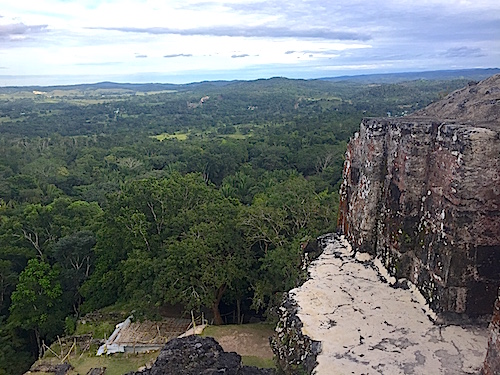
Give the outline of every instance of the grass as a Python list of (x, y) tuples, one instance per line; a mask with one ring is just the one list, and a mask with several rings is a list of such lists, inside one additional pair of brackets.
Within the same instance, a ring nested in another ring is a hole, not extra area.
[(242, 361), (243, 365), (248, 366), (252, 366), (260, 368), (276, 368), (276, 364), (272, 358), (264, 358), (253, 356), (242, 356)]
[(235, 133), (233, 134), (229, 134), (224, 136), (224, 137), (232, 139), (236, 139), (240, 140), (245, 139), (251, 136), (250, 134), (246, 135), (244, 135), (240, 133)]
[(75, 335), (93, 334), (91, 335), (97, 339), (103, 339), (107, 338), (111, 335), (115, 328), (116, 323), (108, 321), (104, 321), (100, 322), (88, 322), (85, 324), (78, 323)]
[(175, 93), (179, 91), (177, 90), (159, 90), (161, 91), (157, 91), (139, 92), (139, 91), (134, 94), (137, 96), (143, 96), (159, 94), (171, 93)]
[(71, 359), (70, 362), (74, 368), (68, 375), (87, 374), (91, 368), (106, 367), (106, 375), (122, 375), (131, 371), (137, 371), (139, 367), (140, 367), (155, 360), (159, 352), (150, 352), (152, 353), (136, 354), (115, 354), (111, 356), (103, 356), (99, 357), (93, 356), (83, 356), (80, 358)]
[(166, 139), (176, 139), (182, 141), (187, 139), (188, 135), (188, 133), (179, 133), (171, 134), (167, 133), (163, 133), (152, 137), (160, 141), (162, 141)]
[(226, 134), (220, 134), (207, 132), (201, 133), (194, 133), (190, 132), (188, 133), (176, 133), (172, 134), (168, 133), (164, 133), (150, 137), (162, 141), (168, 139), (176, 139), (180, 141), (188, 140), (187, 139), (189, 135), (198, 136), (206, 135), (208, 136), (212, 134), (214, 138), (224, 138), (235, 139), (240, 140), (245, 139), (251, 136), (251, 133), (244, 135), (240, 133)]
[(271, 336), (274, 332), (274, 324), (262, 323), (256, 323), (252, 324), (230, 325), (211, 326), (207, 326), (203, 332), (202, 337), (214, 337), (215, 339), (232, 334), (235, 330), (239, 333), (243, 333), (256, 335), (261, 336)]

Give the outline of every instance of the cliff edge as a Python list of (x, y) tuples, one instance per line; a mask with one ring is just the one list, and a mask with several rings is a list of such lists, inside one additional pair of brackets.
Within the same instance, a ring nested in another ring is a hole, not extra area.
[(450, 318), (491, 314), (500, 282), (500, 75), (495, 75), (477, 84), (470, 84), (411, 116), (399, 118), (363, 119), (360, 130), (348, 145), (344, 170), (344, 179), (341, 189), (341, 204), (339, 216), (339, 226), (355, 249), (378, 257), (395, 277), (408, 279), (418, 287), (432, 308), (443, 317)]

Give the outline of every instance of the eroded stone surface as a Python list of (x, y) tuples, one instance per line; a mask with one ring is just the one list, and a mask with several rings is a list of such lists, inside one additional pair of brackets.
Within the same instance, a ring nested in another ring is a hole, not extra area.
[(326, 247), (322, 254), (310, 267), (310, 279), (300, 287), (291, 291), (290, 295), (298, 305), (297, 315), (303, 324), (302, 330), (304, 335), (321, 342), (322, 351), (317, 358), (316, 374), (451, 374), (455, 375), (477, 373), (483, 364), (488, 338), (487, 327), (447, 325), (436, 325), (431, 321), (432, 313), (423, 302), (423, 296), (410, 284), (399, 281), (393, 285), (387, 283), (375, 266), (375, 262), (365, 254), (355, 255), (347, 242), (333, 236), (331, 242)]
[(481, 123), (485, 126), (489, 126), (498, 127), (500, 120), (500, 75), (495, 75), (477, 84), (471, 81), (467, 86), (448, 95), (445, 99), (432, 104), (415, 114), (420, 115), (431, 116), (446, 119), (459, 119), (462, 123), (464, 121), (475, 124)]
[(496, 375), (500, 374), (500, 296), (496, 302), (493, 317), (491, 322), (489, 328), (490, 335), (488, 343), (488, 349), (484, 365), (483, 374), (486, 375)]

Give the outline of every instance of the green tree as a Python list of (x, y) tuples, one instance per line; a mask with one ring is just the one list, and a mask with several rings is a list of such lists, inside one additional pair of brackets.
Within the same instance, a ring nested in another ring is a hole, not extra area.
[(239, 281), (247, 279), (251, 268), (251, 258), (244, 248), (241, 234), (237, 228), (236, 218), (238, 213), (238, 206), (223, 198), (216, 198), (216, 200), (205, 204), (200, 213), (204, 218), (203, 222), (193, 225), (180, 241), (172, 241), (166, 250), (164, 259), (159, 270), (159, 275), (155, 283), (155, 290), (160, 291), (160, 296), (163, 301), (171, 303), (180, 302), (190, 309), (206, 306), (212, 310), (215, 324), (224, 324), (218, 307), (225, 293), (230, 289), (236, 289), (243, 284)]
[(4, 317), (0, 315), (0, 375), (16, 375), (21, 374), (28, 370), (31, 364), (34, 360), (34, 355), (29, 350), (29, 342), (24, 338), (16, 334), (16, 330), (11, 327), (11, 325), (6, 322)]
[(15, 285), (17, 281), (17, 274), (13, 270), (13, 266), (11, 261), (7, 260), (0, 259), (0, 316), (2, 313), (11, 291)]
[(79, 312), (79, 307), (82, 302), (82, 297), (79, 289), (83, 282), (89, 277), (93, 264), (93, 248), (96, 243), (95, 233), (88, 231), (80, 231), (70, 235), (61, 238), (53, 247), (53, 255), (57, 263), (61, 268), (61, 276), (65, 293), (70, 296), (65, 299), (73, 305), (73, 310), (77, 316)]
[(299, 175), (292, 175), (287, 179), (278, 183), (270, 185), (264, 192), (256, 195), (251, 206), (244, 209), (240, 214), (240, 224), (244, 231), (247, 244), (259, 257), (259, 267), (252, 282), (254, 291), (253, 302), (253, 308), (262, 309), (279, 302), (280, 298), (276, 298), (279, 294), (296, 286), (301, 279), (302, 272), (301, 267), (302, 250), (300, 245), (307, 240), (334, 229), (336, 222), (336, 195), (326, 192), (316, 193), (314, 184)]
[(33, 333), (38, 347), (38, 352), (40, 355), (43, 340), (52, 338), (61, 331), (61, 324), (62, 318), (59, 304), (61, 301), (62, 289), (58, 279), (58, 272), (51, 267), (48, 263), (35, 259), (30, 259), (27, 266), (21, 273), (19, 277), (19, 281), (11, 297), (12, 301), (10, 308), (9, 322), (15, 326)]

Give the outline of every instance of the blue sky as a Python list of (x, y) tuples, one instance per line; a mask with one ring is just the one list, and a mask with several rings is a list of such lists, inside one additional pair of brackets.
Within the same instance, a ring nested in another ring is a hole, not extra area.
[(0, 0), (0, 85), (59, 84), (102, 81), (137, 82), (167, 82), (176, 83), (220, 79), (251, 79), (284, 76), (292, 78), (308, 78), (375, 73), (451, 69), (500, 67), (500, 0), (422, 0), (418, 1), (396, 0), (347, 0), (325, 1), (313, 0), (263, 1), (243, 0), (221, 1), (177, 0), (48, 0), (26, 1)]

